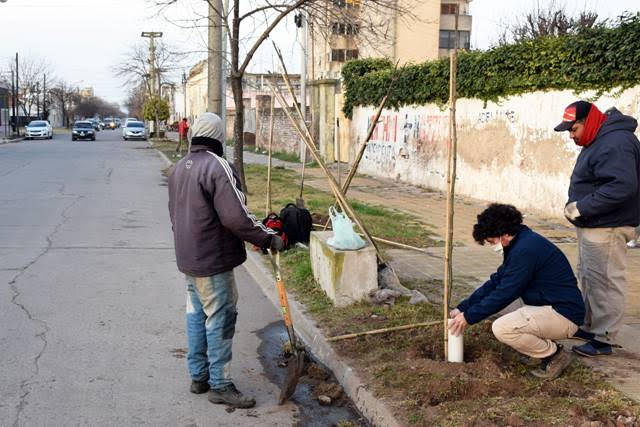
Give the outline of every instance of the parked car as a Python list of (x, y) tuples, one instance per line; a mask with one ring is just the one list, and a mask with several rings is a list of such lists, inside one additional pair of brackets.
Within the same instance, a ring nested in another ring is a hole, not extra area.
[(115, 121), (118, 128), (120, 128), (122, 124), (121, 121), (121, 119), (119, 118), (115, 118), (114, 121)]
[(88, 139), (94, 141), (96, 140), (95, 131), (91, 122), (89, 121), (78, 121), (74, 123), (72, 130), (72, 141), (75, 141), (79, 139)]
[(53, 139), (53, 129), (49, 122), (45, 120), (34, 120), (27, 125), (25, 129), (25, 139), (29, 140), (37, 138), (49, 139)]
[(123, 128), (123, 139), (126, 141), (130, 139), (136, 139), (147, 140), (147, 136), (145, 127), (143, 122), (137, 121), (129, 121)]

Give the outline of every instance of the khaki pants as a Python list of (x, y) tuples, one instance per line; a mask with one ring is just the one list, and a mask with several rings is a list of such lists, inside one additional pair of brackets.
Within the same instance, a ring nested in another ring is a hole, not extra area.
[(586, 311), (584, 330), (594, 333), (597, 340), (604, 342), (615, 343), (616, 336), (623, 325), (623, 321), (625, 305), (626, 279), (625, 275), (627, 242), (635, 238), (635, 232), (633, 226), (609, 228), (577, 228), (578, 242), (578, 258), (577, 275), (584, 298)]
[(553, 340), (565, 339), (572, 336), (577, 331), (578, 326), (557, 312), (550, 306), (532, 306), (526, 305), (521, 308), (497, 319), (492, 325), (492, 330), (497, 339), (521, 353), (534, 358), (544, 358), (556, 353), (557, 345)]

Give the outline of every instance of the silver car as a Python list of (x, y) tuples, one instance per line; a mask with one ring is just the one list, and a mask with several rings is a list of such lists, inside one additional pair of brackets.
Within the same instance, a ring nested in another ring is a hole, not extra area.
[(122, 136), (125, 141), (130, 139), (134, 139), (147, 140), (147, 136), (145, 126), (143, 122), (139, 121), (128, 121), (126, 125), (123, 128), (123, 132)]
[(29, 140), (37, 138), (49, 139), (53, 139), (53, 130), (51, 126), (48, 121), (42, 120), (34, 120), (29, 123), (26, 127), (25, 134), (25, 139)]

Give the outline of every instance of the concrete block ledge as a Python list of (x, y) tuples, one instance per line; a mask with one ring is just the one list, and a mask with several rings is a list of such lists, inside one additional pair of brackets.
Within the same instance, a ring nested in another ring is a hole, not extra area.
[[(320, 330), (305, 313), (304, 306), (296, 301), (293, 295), (289, 294), (289, 301), (292, 318), (295, 330), (304, 343), (307, 350), (311, 352), (315, 358), (331, 370), (349, 398), (353, 401), (360, 413), (374, 426), (397, 427), (401, 425), (396, 419), (388, 405), (383, 401), (375, 397), (345, 360), (341, 359), (327, 341)], [(280, 307), (273, 274), (260, 253), (249, 250), (247, 260), (243, 265), (259, 285), (264, 293), (279, 311)], [(286, 286), (287, 278), (283, 277)]]

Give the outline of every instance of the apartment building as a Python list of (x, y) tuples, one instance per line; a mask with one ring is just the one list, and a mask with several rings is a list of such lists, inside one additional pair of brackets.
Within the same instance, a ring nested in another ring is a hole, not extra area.
[(334, 0), (334, 11), (319, 17), (310, 16), (306, 40), (307, 60), (306, 75), (310, 85), (310, 102), (314, 117), (314, 125), (321, 152), (328, 161), (340, 160), (348, 163), (352, 148), (349, 139), (349, 122), (342, 114), (342, 92), (340, 83), (342, 66), (351, 59), (374, 57), (385, 57), (401, 64), (422, 62), (449, 55), (455, 45), (456, 16), (458, 29), (458, 49), (470, 49), (472, 18), (469, 13), (469, 3), (473, 0), (397, 0), (398, 9), (381, 9), (373, 10), (364, 6), (362, 0)]

